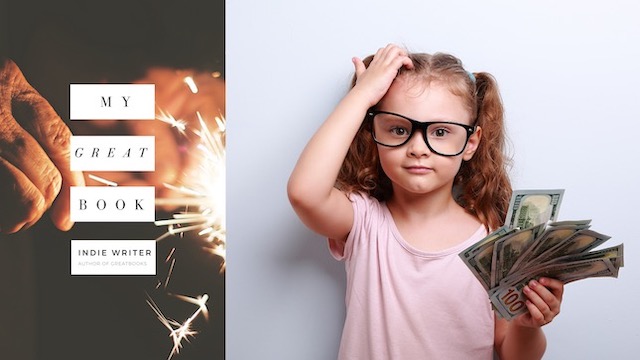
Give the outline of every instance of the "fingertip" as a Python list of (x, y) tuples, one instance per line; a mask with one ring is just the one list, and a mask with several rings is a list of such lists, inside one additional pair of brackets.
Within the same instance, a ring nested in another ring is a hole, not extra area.
[(74, 223), (68, 218), (64, 220), (63, 221), (58, 228), (59, 229), (62, 231), (68, 231), (73, 227)]
[(359, 77), (366, 69), (366, 67), (361, 59), (354, 57), (353, 60), (354, 60), (353, 65), (354, 63), (356, 77)]
[(72, 171), (71, 170), (70, 175), (67, 179), (64, 180), (68, 180), (68, 185), (65, 186), (78, 186), (83, 187), (86, 185), (85, 180), (84, 173), (81, 171)]
[(406, 68), (410, 69), (414, 69), (414, 65), (412, 60), (407, 56), (404, 61), (403, 64)]
[(12, 234), (16, 233), (22, 229), (26, 224), (25, 222), (21, 222), (23, 223), (19, 223), (12, 226), (11, 225), (4, 227), (3, 226), (0, 230), (6, 234)]
[(544, 277), (542, 277), (538, 279), (538, 282), (544, 286), (552, 286), (555, 284), (557, 284), (555, 280), (550, 278)]
[(50, 212), (50, 216), (51, 220), (55, 227), (62, 231), (68, 231), (73, 227), (74, 223), (70, 218), (70, 213), (68, 209), (64, 209), (60, 204), (55, 204), (55, 203)]
[(63, 231), (67, 231), (71, 229), (74, 223), (71, 221), (70, 214), (70, 209), (71, 205), (70, 200), (70, 185), (84, 186), (84, 180), (81, 172), (72, 172), (72, 177), (76, 177), (76, 179), (70, 182), (71, 184), (64, 183), (57, 197), (53, 203), (49, 211), (49, 215), (55, 227)]

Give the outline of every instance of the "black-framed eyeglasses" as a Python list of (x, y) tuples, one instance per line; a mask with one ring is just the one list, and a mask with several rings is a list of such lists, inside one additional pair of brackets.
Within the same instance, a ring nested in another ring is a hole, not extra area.
[(367, 113), (367, 117), (372, 124), (372, 133), (374, 141), (381, 145), (389, 147), (398, 147), (407, 143), (417, 129), (421, 130), (425, 143), (432, 152), (442, 156), (456, 156), (462, 153), (470, 137), (475, 131), (475, 126), (471, 126), (454, 122), (443, 121), (431, 122), (422, 122), (414, 120), (402, 115), (386, 111), (370, 110)]

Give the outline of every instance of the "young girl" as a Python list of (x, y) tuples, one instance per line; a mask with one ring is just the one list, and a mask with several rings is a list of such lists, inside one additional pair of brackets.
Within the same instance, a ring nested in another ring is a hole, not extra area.
[(501, 100), (492, 76), (486, 73), (469, 74), (457, 58), (444, 54), (410, 54), (395, 45), (389, 45), (363, 61), (354, 57), (355, 75), (353, 87), (309, 142), (290, 177), (288, 188), (290, 201), (302, 221), (313, 230), (329, 238), (330, 251), (335, 258), (345, 260), (347, 274), (346, 317), (339, 354), (339, 359), (492, 359), (494, 348), (501, 359), (540, 359), (545, 350), (546, 340), (540, 327), (550, 322), (559, 312), (563, 288), (561, 281), (545, 278), (531, 281), (525, 290), (529, 312), (510, 322), (495, 318), (486, 291), (458, 257), (459, 252), (486, 236), (487, 232), (500, 226), (507, 210), (511, 189), (505, 169), (503, 115)]

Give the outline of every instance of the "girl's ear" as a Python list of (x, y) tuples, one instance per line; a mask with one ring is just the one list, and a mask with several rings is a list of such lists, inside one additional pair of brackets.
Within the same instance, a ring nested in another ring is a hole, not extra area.
[(462, 155), (464, 161), (468, 161), (472, 158), (478, 147), (481, 140), (482, 134), (482, 128), (479, 126), (477, 126), (475, 131), (470, 137), (467, 143), (467, 145)]

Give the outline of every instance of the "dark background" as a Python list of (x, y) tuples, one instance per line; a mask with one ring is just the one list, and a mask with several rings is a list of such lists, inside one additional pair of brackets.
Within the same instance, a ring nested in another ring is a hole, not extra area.
[[(0, 359), (167, 359), (172, 346), (168, 331), (158, 320), (146, 301), (148, 293), (167, 316), (182, 322), (194, 312), (195, 306), (174, 299), (154, 286), (163, 280), (169, 267), (164, 258), (174, 246), (176, 263), (167, 291), (192, 296), (209, 294), (209, 321), (198, 318), (193, 327), (199, 334), (189, 340), (173, 359), (224, 359), (224, 275), (219, 274), (220, 259), (203, 251), (198, 238), (170, 238), (157, 243), (157, 276), (70, 276), (70, 239), (154, 239), (165, 230), (146, 223), (79, 223), (68, 233), (57, 231), (46, 216), (34, 227), (18, 234), (0, 236)], [(68, 83), (129, 82), (142, 76), (149, 66), (164, 66), (220, 72), (224, 78), (224, 1), (88, 1), (0, 0), (0, 54), (11, 57), (22, 70), (26, 78), (52, 105), (64, 120), (68, 120)], [(156, 219), (165, 218), (171, 215), (157, 212)]]

